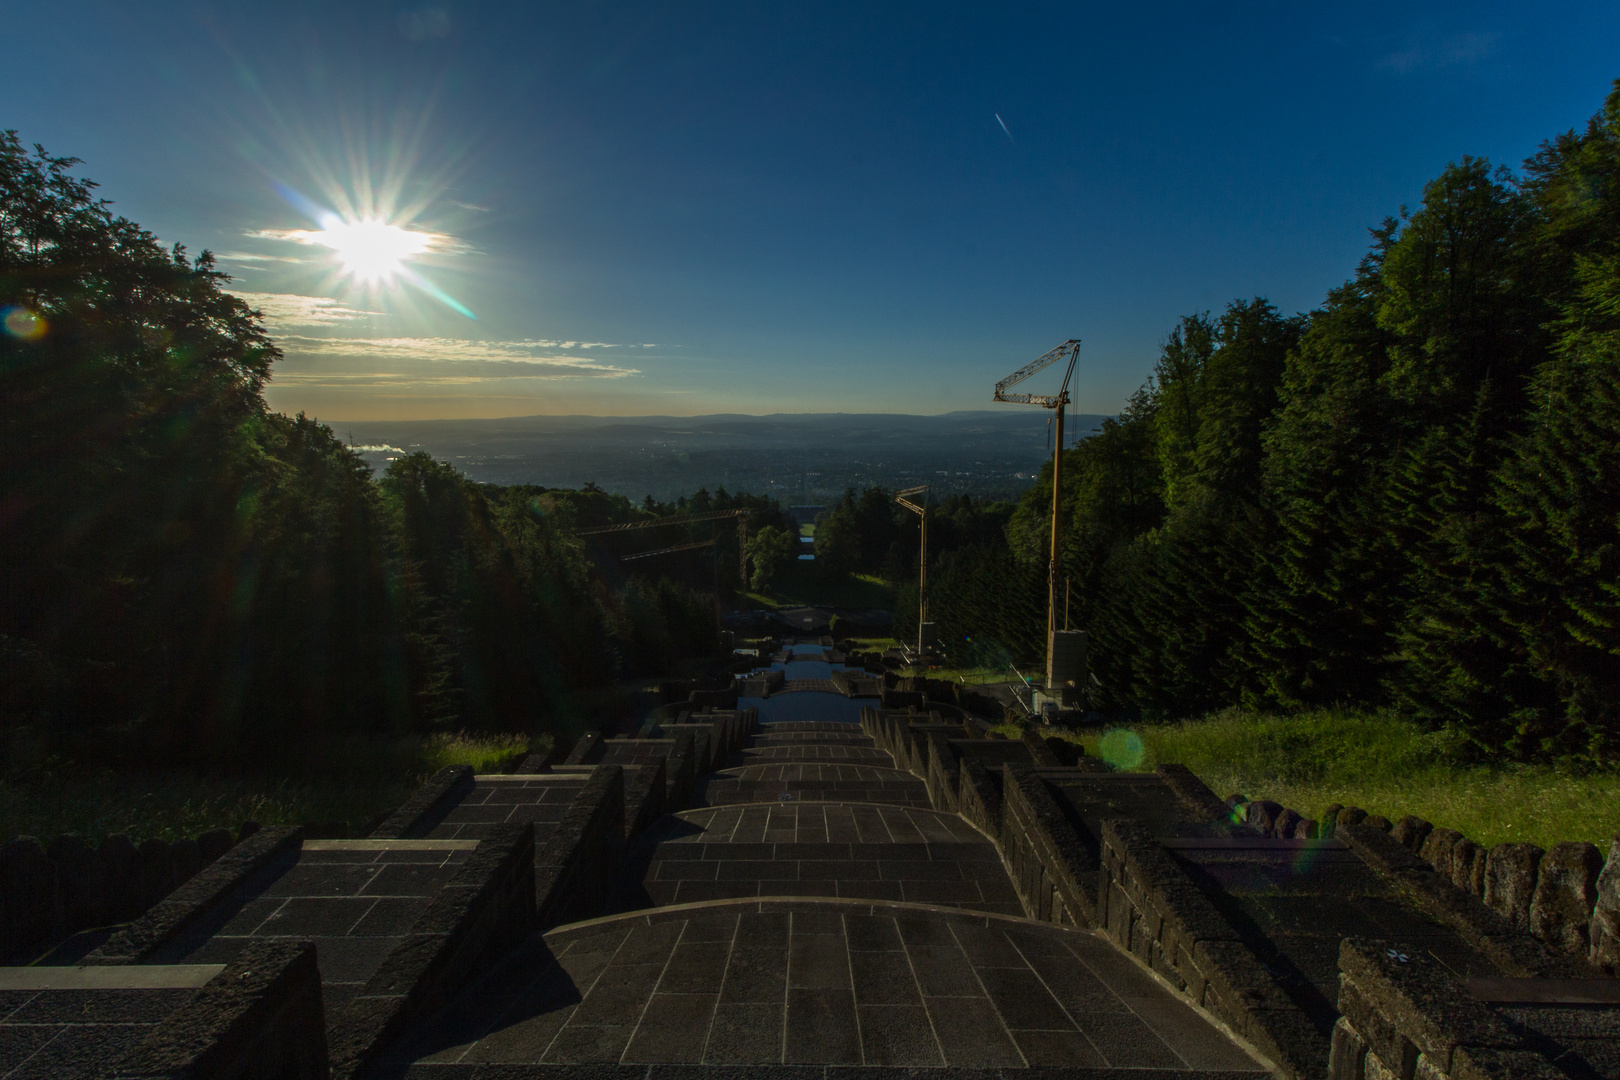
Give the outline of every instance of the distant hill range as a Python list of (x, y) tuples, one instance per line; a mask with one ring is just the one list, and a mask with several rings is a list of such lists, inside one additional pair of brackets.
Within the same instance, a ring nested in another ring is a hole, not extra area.
[[(663, 501), (704, 488), (767, 494), (788, 502), (818, 502), (841, 495), (845, 488), (878, 485), (894, 488), (928, 482), (939, 495), (963, 492), (992, 497), (1012, 497), (1026, 487), (1050, 455), (1049, 412), (1011, 405), (1004, 410), (957, 412), (931, 416), (899, 414), (810, 414), (603, 417), (545, 416), (481, 420), (335, 422), (331, 426), (381, 472), (390, 458), (420, 449), (483, 482), (577, 488), (589, 482), (637, 500), (648, 494)], [(1068, 444), (1099, 426), (1104, 416), (1084, 414), (1065, 417)]]

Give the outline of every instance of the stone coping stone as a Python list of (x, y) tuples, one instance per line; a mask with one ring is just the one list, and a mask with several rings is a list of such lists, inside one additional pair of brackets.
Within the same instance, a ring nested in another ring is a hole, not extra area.
[(458, 870), (448, 885), (441, 887), (420, 917), (336, 1018), (330, 1035), (333, 1080), (350, 1080), (363, 1072), (383, 1045), (442, 1003), (490, 960), (493, 950), (521, 939), (535, 926), (535, 833), (531, 823), (499, 825)]
[(370, 833), (373, 838), (403, 838), (410, 834), (429, 831), (446, 812), (469, 793), (474, 785), (474, 773), (470, 766), (446, 766), (427, 780), (418, 791)]
[(300, 828), (263, 829), (238, 844), (223, 856), (198, 873), (141, 917), (118, 931), (83, 961), (89, 965), (119, 965), (140, 963), (206, 914), (262, 868), (286, 851), (302, 842), (304, 830)]
[[(529, 783), (553, 781), (563, 783), (573, 782), (581, 770), (578, 766), (565, 773), (559, 772), (528, 774), (474, 774), (474, 781), (478, 783), (507, 781)], [(594, 766), (586, 766), (586, 771)]]
[(1475, 999), (1495, 1004), (1601, 1005), (1620, 1004), (1620, 979), (1560, 979), (1482, 978), (1463, 980), (1464, 986)]
[(1430, 916), (1458, 931), (1464, 939), (1510, 976), (1530, 978), (1583, 979), (1597, 974), (1597, 970), (1581, 958), (1553, 952), (1545, 943), (1515, 928), (1511, 921), (1437, 872), (1429, 862), (1417, 856), (1375, 826), (1357, 824), (1336, 828), (1335, 836), (1344, 839), (1362, 860), (1400, 884)]
[(1156, 839), (1162, 848), (1180, 850), (1252, 850), (1297, 851), (1350, 850), (1349, 846), (1338, 838), (1305, 839), (1250, 837), (1235, 836), (1231, 837), (1165, 837)]
[(854, 898), (777, 896), (766, 898), (725, 899), (677, 904), (605, 916), (557, 926), (544, 933), (548, 939), (562, 935), (594, 930), (599, 927), (630, 923), (653, 925), (659, 922), (684, 919), (706, 911), (770, 912), (775, 911), (834, 911), (848, 915), (899, 915), (910, 912), (938, 915), (957, 920), (1028, 926), (1048, 930), (1097, 936), (1093, 930), (1061, 925), (1042, 920), (944, 905)]
[(985, 1068), (963, 1067), (903, 1067), (816, 1065), (772, 1065), (741, 1066), (686, 1064), (568, 1064), (478, 1065), (467, 1063), (419, 1063), (397, 1070), (384, 1070), (374, 1074), (381, 1080), (1255, 1080), (1256, 1073), (1209, 1070), (1183, 1070), (1152, 1068), (1089, 1068), (1066, 1066)]
[(475, 839), (466, 840), (452, 839), (397, 839), (363, 838), (351, 840), (304, 840), (301, 846), (302, 851), (444, 851), (475, 850), (480, 842)]
[(325, 1080), (329, 1065), (314, 945), (308, 942), (280, 941), (250, 946), (188, 1002), (161, 1021), (114, 1070), (111, 1080), (258, 1080), (273, 1077), (289, 1080)]
[(184, 964), (180, 965), (129, 965), (78, 967), (58, 966), (38, 966), (0, 969), (0, 993), (20, 991), (53, 990), (174, 989), (200, 987), (226, 968), (224, 964)]

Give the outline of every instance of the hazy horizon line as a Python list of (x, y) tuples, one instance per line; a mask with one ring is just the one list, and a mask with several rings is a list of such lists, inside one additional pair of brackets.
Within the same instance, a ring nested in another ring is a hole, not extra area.
[[(959, 409), (937, 413), (903, 412), (891, 410), (856, 411), (813, 411), (758, 413), (724, 412), (683, 414), (677, 413), (633, 413), (611, 414), (581, 413), (545, 413), (490, 417), (428, 417), (414, 418), (328, 419), (315, 416), (310, 418), (324, 424), (377, 424), (402, 423), (491, 422), (537, 419), (582, 419), (605, 420), (662, 419), (692, 420), (715, 418), (765, 419), (779, 417), (894, 416), (937, 418), (962, 415), (1033, 416), (1033, 412), (1025, 410), (997, 410), (993, 409), (963, 410)], [(1115, 413), (1071, 411), (1066, 416), (1111, 417)]]

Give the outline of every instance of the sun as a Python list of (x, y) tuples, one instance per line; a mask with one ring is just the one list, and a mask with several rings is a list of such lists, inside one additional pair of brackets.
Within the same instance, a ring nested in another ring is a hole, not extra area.
[(400, 274), (409, 260), (430, 250), (434, 245), (435, 235), (413, 231), (375, 219), (345, 221), (333, 216), (323, 221), (321, 230), (310, 235), (311, 240), (332, 249), (347, 274), (359, 282), (374, 286), (390, 283)]

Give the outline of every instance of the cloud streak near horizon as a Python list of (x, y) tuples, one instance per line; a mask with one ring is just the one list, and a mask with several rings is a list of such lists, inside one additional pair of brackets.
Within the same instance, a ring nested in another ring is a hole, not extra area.
[(279, 339), (288, 361), (279, 367), (274, 380), (286, 384), (354, 387), (365, 385), (459, 385), (511, 380), (623, 379), (641, 374), (641, 370), (586, 357), (545, 353), (554, 343), (539, 341), (489, 341), (430, 337), (334, 338), (287, 334)]

